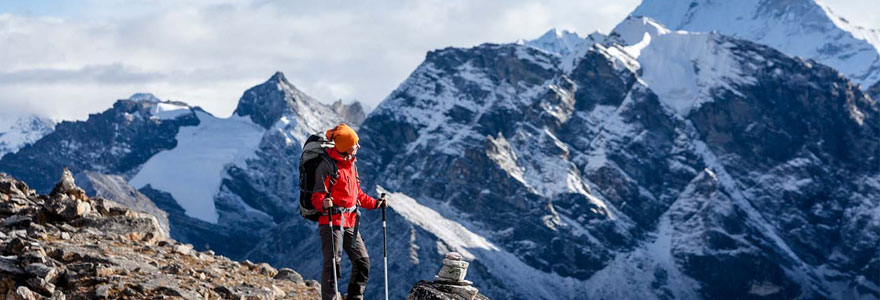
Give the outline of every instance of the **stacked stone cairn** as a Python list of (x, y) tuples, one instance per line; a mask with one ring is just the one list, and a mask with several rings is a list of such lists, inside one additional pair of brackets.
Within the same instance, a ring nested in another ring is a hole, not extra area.
[(469, 263), (463, 259), (462, 255), (456, 252), (448, 252), (446, 257), (442, 262), (442, 267), (435, 277), (433, 282), (419, 281), (412, 289), (406, 300), (465, 300), (488, 299), (479, 293), (478, 289), (472, 286), (472, 282), (465, 279)]

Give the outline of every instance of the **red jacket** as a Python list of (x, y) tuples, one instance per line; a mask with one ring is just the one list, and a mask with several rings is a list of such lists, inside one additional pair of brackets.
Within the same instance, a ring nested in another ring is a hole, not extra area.
[[(319, 212), (324, 213), (323, 208), (323, 200), (329, 187), (334, 206), (346, 208), (351, 208), (360, 201), (360, 207), (368, 209), (376, 209), (377, 201), (362, 191), (358, 181), (358, 175), (356, 169), (352, 164), (356, 161), (356, 157), (349, 161), (344, 160), (335, 148), (331, 148), (326, 151), (336, 163), (338, 174), (334, 184), (330, 184), (330, 176), (319, 168), (317, 173), (318, 179), (311, 200), (313, 205)], [(345, 212), (345, 228), (353, 227), (356, 219), (356, 212)], [(339, 226), (340, 222), (340, 214), (333, 214), (333, 226)], [(319, 225), (324, 225), (328, 224), (328, 216), (324, 215), (319, 218)]]

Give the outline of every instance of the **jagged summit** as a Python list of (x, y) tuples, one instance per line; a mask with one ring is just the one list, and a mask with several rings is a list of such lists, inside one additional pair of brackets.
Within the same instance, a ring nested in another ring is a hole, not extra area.
[(695, 32), (704, 32), (717, 31), (724, 34), (745, 39), (770, 46), (788, 54), (812, 59), (835, 68), (865, 89), (880, 80), (880, 32), (859, 27), (834, 14), (828, 6), (816, 0), (769, 1), (763, 0), (714, 1), (705, 0), (645, 0), (630, 14), (634, 16), (648, 16), (673, 30), (685, 30)]
[(301, 111), (297, 108), (301, 105), (311, 106), (319, 104), (316, 100), (298, 89), (288, 81), (285, 75), (281, 72), (276, 72), (266, 81), (245, 91), (240, 99), (234, 115), (245, 117), (250, 117), (253, 122), (267, 129), (271, 128), (279, 119), (286, 114), (295, 114)]
[(273, 82), (284, 83), (290, 85), (290, 84), (285, 75), (280, 71), (276, 71), (269, 79), (268, 81)]

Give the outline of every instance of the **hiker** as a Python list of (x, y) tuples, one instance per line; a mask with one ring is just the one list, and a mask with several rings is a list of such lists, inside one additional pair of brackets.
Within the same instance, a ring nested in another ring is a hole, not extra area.
[[(312, 207), (321, 214), (318, 220), (323, 259), (322, 282), (322, 300), (336, 300), (336, 276), (339, 272), (341, 257), (339, 252), (340, 238), (342, 246), (352, 263), (352, 268), (345, 300), (362, 299), (370, 271), (370, 261), (362, 237), (358, 234), (359, 218), (358, 206), (368, 209), (385, 208), (387, 202), (384, 196), (378, 200), (364, 193), (361, 189), (356, 164), (356, 154), (359, 147), (357, 133), (344, 123), (326, 132), (326, 140), (334, 142), (333, 147), (324, 148), (329, 158), (319, 162), (315, 170), (315, 179), (311, 197)], [(332, 216), (332, 228), (328, 219)]]

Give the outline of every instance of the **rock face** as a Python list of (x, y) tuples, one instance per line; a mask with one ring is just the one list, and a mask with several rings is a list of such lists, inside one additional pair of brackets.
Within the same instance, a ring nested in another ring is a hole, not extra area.
[(283, 278), (274, 279), (276, 271), (268, 265), (241, 264), (209, 252), (197, 252), (192, 249), (192, 245), (182, 244), (168, 238), (155, 216), (135, 211), (103, 198), (90, 198), (76, 185), (71, 173), (65, 169), (61, 180), (49, 195), (38, 195), (26, 184), (0, 172), (0, 252), (0, 294), (9, 299), (132, 299), (176, 297), (190, 299), (318, 299), (318, 287), (314, 284), (306, 285), (295, 271), (286, 269)]

